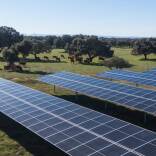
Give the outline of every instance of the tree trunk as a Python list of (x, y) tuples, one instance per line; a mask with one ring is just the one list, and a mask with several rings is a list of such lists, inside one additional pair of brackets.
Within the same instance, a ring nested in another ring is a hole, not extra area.
[(22, 55), (22, 56), (25, 61), (26, 56), (24, 55)]
[(89, 60), (91, 57), (90, 53), (89, 52), (88, 54)]
[(37, 54), (35, 52), (34, 55), (35, 61), (37, 58)]
[(93, 56), (89, 53), (88, 52), (89, 61), (92, 62), (94, 57), (95, 56)]
[(10, 62), (9, 61), (9, 66), (12, 71), (14, 71), (15, 65), (14, 63)]
[(145, 60), (147, 60), (147, 54), (144, 54)]

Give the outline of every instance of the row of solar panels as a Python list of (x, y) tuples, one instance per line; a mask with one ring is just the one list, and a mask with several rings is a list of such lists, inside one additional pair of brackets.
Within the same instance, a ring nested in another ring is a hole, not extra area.
[(148, 71), (142, 72), (145, 73), (151, 74), (155, 75), (156, 73), (156, 68), (154, 68)]
[(155, 156), (156, 152), (156, 133), (134, 125), (115, 118), (92, 110), (75, 104), (64, 100), (24, 86), (18, 84), (4, 79), (0, 79), (0, 112), (4, 114), (25, 127), (45, 140), (63, 151), (69, 155), (76, 156)]
[(156, 87), (156, 78), (154, 72), (154, 68), (153, 70), (142, 73), (140, 72), (136, 72), (125, 70), (114, 70), (108, 71), (101, 73), (97, 74), (97, 76), (101, 78), (105, 78), (117, 80), (124, 80), (138, 84), (145, 85), (153, 86)]
[(112, 103), (124, 106), (129, 108), (136, 109), (143, 112), (153, 114), (151, 115), (156, 115), (156, 91), (136, 87), (124, 84), (121, 84), (113, 82), (107, 80), (103, 80), (88, 76), (85, 76), (68, 72), (60, 72), (53, 74), (44, 76), (39, 79), (41, 81), (50, 84), (59, 86), (83, 94), (103, 100), (112, 102)]

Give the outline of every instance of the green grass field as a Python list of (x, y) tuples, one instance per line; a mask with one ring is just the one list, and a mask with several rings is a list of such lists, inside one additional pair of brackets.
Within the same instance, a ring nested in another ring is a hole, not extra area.
[[(26, 72), (22, 73), (8, 72), (1, 70), (0, 73), (0, 77), (6, 78), (25, 85), (48, 93), (51, 94), (59, 96), (74, 95), (70, 91), (66, 91), (61, 89), (58, 89), (57, 93), (53, 93), (53, 92), (50, 86), (36, 81), (36, 79), (40, 74), (45, 73), (43, 74), (50, 73), (65, 70), (79, 73), (84, 74), (95, 75), (95, 74), (109, 69), (107, 68), (99, 65), (98, 59), (95, 59), (93, 65), (72, 64), (67, 60), (69, 59), (65, 59), (62, 63), (38, 63), (34, 62), (28, 63), (27, 64)], [(47, 155), (55, 155), (52, 150), (51, 152), (50, 150), (51, 149), (39, 141), (37, 137), (33, 136), (23, 129), (19, 127), (14, 125), (15, 124), (10, 121), (9, 121), (2, 117), (0, 117), (0, 156), (28, 156), (33, 155), (30, 153), (35, 153), (40, 148), (39, 152), (47, 152)], [(118, 56), (123, 58), (129, 61), (133, 66), (129, 68), (129, 70), (140, 71), (144, 71), (154, 67), (156, 67), (156, 57), (155, 55), (151, 55), (149, 56), (150, 60), (149, 61), (145, 61), (143, 60), (144, 56), (132, 56), (130, 53), (131, 49), (126, 49), (114, 48), (115, 52), (115, 56)], [(66, 58), (67, 58), (67, 54), (62, 50), (53, 50), (53, 52), (48, 54), (43, 54), (39, 55), (41, 59), (43, 56), (47, 56), (51, 59), (53, 55), (61, 56), (59, 55), (64, 54)], [(4, 63), (4, 62), (0, 62), (0, 67), (2, 70)], [(21, 139), (26, 140), (25, 143), (22, 143)], [(34, 56), (28, 56), (31, 58)]]

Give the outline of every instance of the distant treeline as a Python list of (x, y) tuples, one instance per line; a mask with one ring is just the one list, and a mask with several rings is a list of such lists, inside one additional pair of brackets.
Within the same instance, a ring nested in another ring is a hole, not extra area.
[(156, 38), (132, 38), (124, 37), (126, 38), (109, 37), (101, 37), (93, 35), (84, 35), (81, 34), (77, 35), (66, 35), (58, 36), (54, 35), (40, 36), (24, 36), (25, 39), (32, 40), (46, 41), (54, 48), (65, 48), (69, 45), (67, 44), (71, 44), (73, 40), (78, 38), (80, 39), (97, 38), (101, 41), (113, 47), (126, 48), (133, 48), (136, 42), (141, 41), (152, 41), (156, 42)]
[(0, 28), (0, 48), (3, 52), (5, 59), (8, 58), (5, 56), (11, 56), (21, 54), (24, 58), (28, 56), (30, 54), (34, 54), (34, 57), (37, 58), (37, 54), (51, 51), (52, 49), (59, 48), (64, 49), (71, 55), (78, 55), (87, 54), (89, 58), (90, 59), (91, 59), (97, 56), (107, 57), (111, 57), (113, 56), (113, 52), (112, 47), (118, 47), (125, 48), (123, 47), (133, 48), (132, 53), (133, 54), (135, 55), (142, 54), (146, 57), (144, 58), (147, 59), (147, 55), (152, 53), (156, 53), (156, 38), (110, 38), (94, 36), (82, 35), (67, 35), (57, 36), (53, 35), (43, 36), (26, 36), (22, 35), (13, 28), (3, 26), (1, 27)]

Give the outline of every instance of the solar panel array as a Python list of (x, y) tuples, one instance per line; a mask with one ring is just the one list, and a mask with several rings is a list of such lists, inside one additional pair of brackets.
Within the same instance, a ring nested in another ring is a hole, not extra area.
[(88, 96), (94, 97), (99, 99), (108, 101), (131, 108), (135, 109), (156, 115), (156, 91), (139, 88), (123, 84), (121, 84), (105, 80), (101, 80), (93, 77), (87, 76), (83, 76), (81, 75), (68, 72), (61, 72), (57, 73), (41, 77), (39, 80), (46, 83), (55, 85), (78, 92), (84, 94)]
[(156, 77), (152, 76), (150, 75), (152, 74), (146, 73), (136, 72), (124, 70), (110, 70), (112, 71), (108, 71), (101, 73), (97, 74), (98, 77), (103, 78), (107, 78), (117, 80), (124, 80), (138, 84), (153, 86), (156, 86)]
[(142, 72), (144, 73), (154, 75), (156, 74), (156, 68), (154, 68), (148, 71)]
[(69, 155), (74, 156), (141, 156), (155, 156), (156, 150), (156, 133), (123, 121), (115, 118), (92, 110), (75, 104), (53, 96), (51, 96), (42, 92), (28, 88), (10, 81), (4, 79), (0, 79), (0, 112), (4, 114), (25, 127), (45, 140), (63, 151)]

